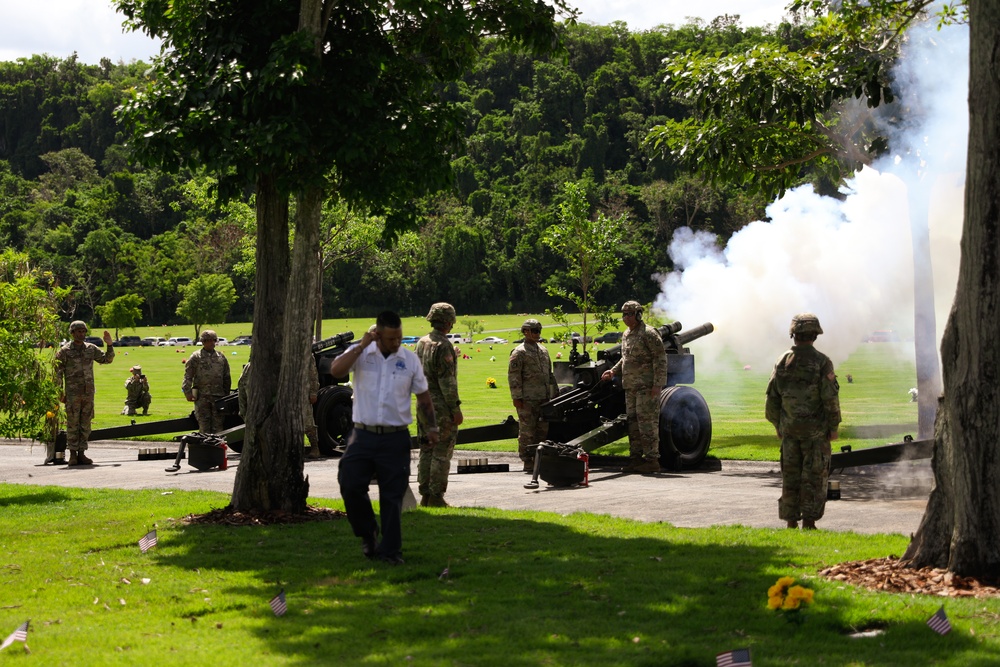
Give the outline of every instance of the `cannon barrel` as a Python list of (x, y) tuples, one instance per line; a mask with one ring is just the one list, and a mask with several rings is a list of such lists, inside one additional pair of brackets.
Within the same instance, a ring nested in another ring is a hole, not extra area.
[(353, 340), (354, 336), (353, 332), (348, 331), (323, 339), (312, 344), (312, 352), (315, 354), (332, 347), (345, 346)]
[(699, 326), (680, 333), (676, 333), (674, 337), (677, 342), (678, 347), (682, 347), (688, 343), (710, 334), (714, 331), (714, 325), (710, 321)]
[(675, 322), (655, 328), (656, 330), (664, 340), (680, 331), (683, 327), (683, 324), (679, 321), (673, 321)]

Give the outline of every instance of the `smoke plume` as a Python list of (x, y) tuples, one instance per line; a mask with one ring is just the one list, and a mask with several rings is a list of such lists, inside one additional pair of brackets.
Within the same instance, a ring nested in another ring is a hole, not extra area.
[[(953, 26), (937, 31), (934, 20), (911, 31), (893, 79), (899, 100), (892, 126), (884, 130), (890, 139), (890, 153), (870, 168), (864, 168), (846, 184), (844, 201), (815, 195), (810, 185), (790, 191), (767, 208), (768, 221), (755, 221), (731, 237), (729, 243), (721, 248), (713, 234), (682, 229), (675, 233), (669, 251), (677, 270), (661, 278), (662, 292), (653, 305), (689, 327), (711, 320), (717, 332), (697, 343), (699, 357), (709, 362), (726, 348), (756, 370), (769, 369), (788, 344), (788, 326), (795, 312), (817, 313), (825, 332), (818, 346), (838, 365), (874, 330), (894, 330), (904, 341), (913, 336), (913, 259), (910, 214), (928, 221), (935, 286), (938, 342), (952, 303), (957, 277), (962, 216), (967, 131), (968, 27)], [(911, 210), (920, 200), (929, 201), (929, 210)], [(913, 197), (913, 193), (930, 193), (930, 197)]]

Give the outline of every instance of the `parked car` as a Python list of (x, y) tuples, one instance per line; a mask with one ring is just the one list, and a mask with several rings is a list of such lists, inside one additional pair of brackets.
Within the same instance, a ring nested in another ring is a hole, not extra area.
[(476, 340), (476, 344), (505, 344), (509, 341), (506, 339), (494, 336), (489, 336), (485, 338), (477, 341)]
[(239, 335), (228, 345), (252, 345), (252, 335)]
[(143, 342), (141, 338), (137, 336), (123, 336), (112, 343), (112, 347), (138, 347), (149, 344)]
[(192, 340), (188, 337), (172, 337), (166, 341), (165, 345), (170, 346), (185, 346), (192, 345)]
[(99, 347), (104, 347), (104, 342), (102, 338), (95, 336), (87, 336), (84, 340), (89, 343), (91, 343)]
[(471, 342), (471, 339), (462, 336), (462, 335), (454, 333), (446, 334), (446, 338), (454, 345), (469, 343)]
[(150, 346), (160, 346), (165, 344), (165, 339), (161, 337), (155, 336), (151, 336), (142, 339), (143, 341), (143, 345)]
[(607, 332), (603, 334), (594, 338), (594, 342), (603, 343), (620, 343), (622, 336), (622, 332)]
[(402, 344), (415, 344), (419, 341), (419, 337), (413, 336), (404, 336), (401, 341)]

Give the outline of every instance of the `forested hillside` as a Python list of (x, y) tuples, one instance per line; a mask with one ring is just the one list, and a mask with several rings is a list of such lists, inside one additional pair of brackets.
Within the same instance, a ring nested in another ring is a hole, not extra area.
[[(650, 128), (668, 118), (683, 119), (690, 111), (671, 94), (662, 59), (695, 48), (712, 53), (746, 49), (754, 43), (795, 40), (799, 29), (786, 23), (775, 29), (741, 28), (733, 16), (632, 34), (623, 25), (567, 27), (564, 56), (541, 61), (494, 46), (467, 77), (442, 92), (467, 114), (467, 154), (454, 156), (454, 188), (417, 203), (423, 225), (390, 242), (381, 238), (379, 221), (330, 201), (325, 212), (323, 299), (325, 316), (366, 315), (390, 306), (406, 314), (422, 314), (433, 300), (450, 300), (462, 312), (534, 311), (562, 304), (546, 294), (545, 283), (562, 262), (539, 242), (543, 230), (553, 223), (565, 181), (583, 181), (593, 210), (628, 219), (614, 282), (597, 296), (608, 305), (632, 296), (648, 302), (659, 290), (653, 275), (672, 269), (667, 247), (675, 229), (686, 226), (713, 231), (723, 240), (750, 221), (762, 217), (765, 201), (738, 190), (713, 186), (679, 171), (668, 156), (656, 154), (643, 143)], [(134, 165), (114, 111), (147, 69), (143, 63), (86, 65), (76, 61), (39, 56), (0, 64), (0, 244), (27, 252), (35, 263), (75, 290), (66, 314), (93, 320), (95, 307), (130, 292), (141, 296), (144, 324), (176, 322), (180, 288), (201, 273), (230, 275), (240, 296), (229, 318), (250, 320), (253, 306), (253, 203), (250, 198), (218, 205), (211, 179), (195, 173), (168, 174)]]

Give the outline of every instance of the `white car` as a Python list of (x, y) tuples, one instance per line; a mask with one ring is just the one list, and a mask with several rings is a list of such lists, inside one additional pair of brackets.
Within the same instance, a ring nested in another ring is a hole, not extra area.
[(494, 336), (489, 336), (476, 342), (476, 344), (505, 344), (509, 341), (506, 339)]
[(169, 346), (188, 346), (193, 344), (191, 339), (187, 337), (172, 337), (168, 339), (164, 345)]
[(152, 346), (160, 346), (165, 345), (166, 341), (164, 338), (155, 336), (143, 338), (144, 343)]
[(451, 333), (446, 334), (446, 338), (454, 345), (470, 343), (471, 339), (464, 337), (459, 334)]

